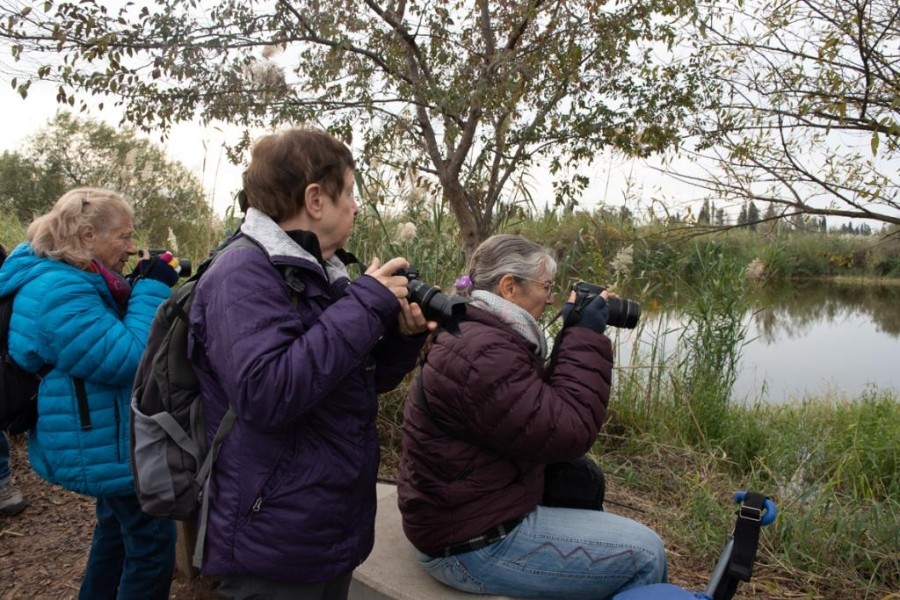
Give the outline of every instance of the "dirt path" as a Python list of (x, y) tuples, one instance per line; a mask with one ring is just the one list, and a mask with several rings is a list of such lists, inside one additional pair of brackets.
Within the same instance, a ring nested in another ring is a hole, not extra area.
[[(28, 598), (45, 599), (73, 599), (77, 597), (90, 546), (95, 518), (94, 500), (43, 482), (29, 467), (24, 438), (11, 440), (11, 466), (13, 473), (13, 482), (25, 496), (29, 504), (25, 511), (14, 517), (0, 517), (0, 600), (16, 600)], [(171, 599), (198, 600), (216, 598), (205, 581), (176, 576), (172, 589)]]

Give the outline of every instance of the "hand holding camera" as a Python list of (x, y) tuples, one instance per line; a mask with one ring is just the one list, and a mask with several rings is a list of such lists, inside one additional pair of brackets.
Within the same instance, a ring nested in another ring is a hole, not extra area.
[(191, 273), (191, 262), (186, 259), (180, 260), (173, 256), (171, 252), (157, 249), (141, 251), (141, 259), (129, 277), (134, 282), (142, 278), (157, 280), (170, 287), (174, 286), (179, 277), (189, 277)]
[(605, 332), (606, 326), (609, 319), (610, 309), (607, 299), (597, 294), (580, 309), (578, 322), (573, 322), (570, 326), (585, 327), (601, 334)]
[(460, 297), (448, 297), (436, 286), (427, 284), (420, 279), (418, 270), (412, 266), (408, 268), (399, 270), (394, 274), (403, 276), (407, 278), (408, 300), (420, 306), (426, 319), (437, 322), (446, 330), (455, 335), (459, 334), (459, 321), (465, 316), (467, 300)]
[(176, 257), (169, 251), (162, 249), (149, 249), (147, 251), (150, 257), (156, 257), (161, 259), (177, 271), (179, 277), (184, 278), (189, 278), (192, 273), (192, 263), (189, 259)]
[(458, 334), (459, 330), (458, 324), (466, 313), (466, 299), (458, 297), (449, 297), (443, 294), (437, 286), (427, 284), (420, 279), (418, 271), (403, 258), (394, 258), (381, 266), (378, 259), (374, 259), (365, 273), (374, 277), (394, 292), (398, 299), (405, 299), (410, 303), (415, 303), (420, 307), (425, 319), (430, 322), (435, 322), (451, 333)]
[(399, 299), (405, 299), (409, 294), (407, 287), (407, 281), (401, 273), (409, 264), (407, 260), (403, 258), (398, 257), (390, 260), (382, 265), (378, 258), (373, 258), (365, 274), (373, 277), (386, 287)]
[(640, 304), (632, 300), (620, 298), (611, 295), (605, 299), (600, 294), (605, 291), (604, 287), (584, 282), (579, 282), (573, 285), (572, 290), (575, 294), (575, 299), (570, 310), (563, 310), (565, 317), (564, 325), (583, 325), (603, 334), (606, 324), (618, 327), (632, 329), (636, 327), (641, 315), (641, 308)]

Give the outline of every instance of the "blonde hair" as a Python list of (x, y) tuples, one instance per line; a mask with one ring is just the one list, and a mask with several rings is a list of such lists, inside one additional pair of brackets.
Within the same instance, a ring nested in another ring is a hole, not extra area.
[(133, 209), (119, 193), (99, 188), (82, 187), (70, 190), (60, 197), (49, 212), (34, 219), (27, 229), (27, 236), (35, 255), (59, 260), (80, 268), (88, 268), (94, 255), (82, 242), (82, 234), (92, 229), (96, 235), (103, 236), (122, 224), (125, 219), (133, 219)]
[[(535, 280), (539, 277), (546, 276), (552, 279), (556, 277), (557, 265), (548, 248), (517, 235), (499, 234), (488, 238), (477, 247), (469, 262), (467, 273), (471, 281), (472, 289), (494, 292), (505, 274), (510, 274), (517, 278)], [(467, 295), (470, 289), (460, 288), (461, 295)]]

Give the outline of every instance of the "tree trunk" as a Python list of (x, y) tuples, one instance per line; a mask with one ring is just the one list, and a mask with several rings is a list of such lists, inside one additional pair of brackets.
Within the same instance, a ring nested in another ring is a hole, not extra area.
[(478, 246), (489, 234), (480, 230), (467, 198), (465, 191), (458, 181), (451, 181), (444, 184), (444, 194), (459, 224), (460, 230), (460, 235), (467, 261)]

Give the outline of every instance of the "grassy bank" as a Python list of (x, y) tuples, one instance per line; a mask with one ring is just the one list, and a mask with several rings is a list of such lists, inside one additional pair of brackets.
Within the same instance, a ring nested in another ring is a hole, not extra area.
[(729, 405), (717, 415), (721, 422), (719, 439), (715, 443), (699, 444), (687, 441), (701, 411), (676, 397), (649, 408), (644, 400), (625, 393), (613, 395), (614, 412), (598, 445), (602, 463), (629, 485), (657, 499), (661, 510), (672, 510), (678, 518), (662, 520), (668, 539), (698, 556), (715, 557), (731, 517), (726, 499), (733, 490), (752, 489), (772, 496), (781, 511), (778, 520), (764, 532), (761, 561), (806, 594), (817, 593), (829, 598), (881, 598), (890, 591), (900, 589), (900, 557), (897, 545), (900, 533), (900, 479), (896, 449), (900, 448), (900, 400), (893, 391), (876, 392), (854, 399), (810, 398), (798, 405), (741, 407)]
[[(745, 406), (730, 401), (746, 331), (743, 322), (750, 284), (740, 256), (716, 242), (696, 247), (691, 260), (693, 276), (678, 287), (686, 320), (676, 348), (665, 356), (654, 343), (634, 347), (629, 370), (618, 370), (611, 402), (615, 412), (605, 428), (599, 450), (604, 462), (632, 485), (660, 500), (658, 506), (672, 505), (679, 517), (660, 522), (671, 540), (694, 555), (715, 556), (731, 515), (723, 512), (723, 497), (737, 489), (753, 489), (772, 496), (781, 509), (781, 518), (765, 532), (761, 561), (803, 593), (846, 598), (879, 598), (900, 587), (900, 556), (896, 540), (900, 539), (900, 397), (892, 390), (872, 390), (857, 398), (810, 397), (795, 404)], [(628, 465), (637, 460), (643, 465), (639, 471)]]

